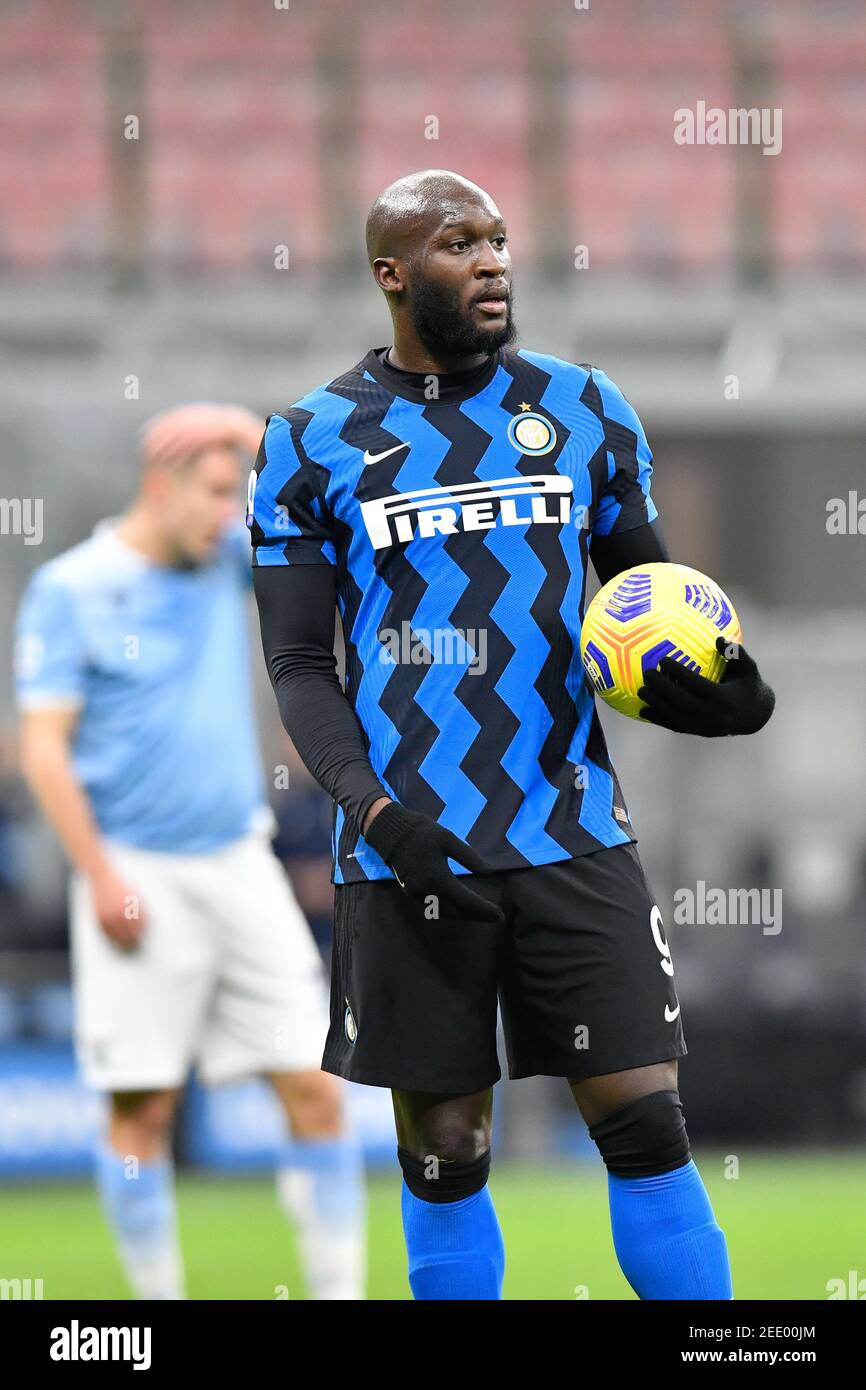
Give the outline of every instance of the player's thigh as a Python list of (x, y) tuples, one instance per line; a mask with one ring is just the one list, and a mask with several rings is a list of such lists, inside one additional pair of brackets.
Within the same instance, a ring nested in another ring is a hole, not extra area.
[(686, 1054), (672, 960), (659, 912), (633, 844), (625, 844), (572, 860), (528, 870), (514, 876), (511, 897), (514, 916), (512, 947), (503, 992), (503, 1016), (512, 1075), (558, 1074), (575, 1081), (647, 1067)]
[[(502, 965), (506, 929), (503, 924), (427, 915), (423, 904), (411, 901), (393, 879), (346, 884), (336, 889), (331, 988), (331, 1023), (322, 1065), (349, 1080), (396, 1090), (466, 1096), (491, 1087), (500, 1075), (496, 1047), (497, 987)], [(475, 881), (482, 892), (487, 881)], [(497, 889), (488, 888), (493, 900)]]
[(146, 925), (137, 948), (126, 951), (106, 937), (95, 915), (88, 885), (80, 875), (73, 875), (70, 885), (70, 911), (77, 1052), (87, 1081), (98, 1088), (118, 1092), (170, 1088), (183, 1084), (206, 1013), (214, 975), (214, 954), (184, 887), (182, 864), (174, 857), (117, 845), (108, 847), (112, 862), (140, 897), (146, 912)]
[(327, 987), (323, 964), (311, 932), (284, 871), (261, 836), (249, 836), (215, 857), (201, 892), (206, 893), (220, 950), (219, 977), (200, 1054), (204, 1079), (216, 1081), (252, 1072), (279, 1073), (318, 1069), (327, 1029)]
[(342, 1133), (345, 1125), (344, 1089), (337, 1078), (317, 1068), (267, 1073), (266, 1078), (274, 1091), (289, 1122), (293, 1134), (295, 1138), (335, 1136)]

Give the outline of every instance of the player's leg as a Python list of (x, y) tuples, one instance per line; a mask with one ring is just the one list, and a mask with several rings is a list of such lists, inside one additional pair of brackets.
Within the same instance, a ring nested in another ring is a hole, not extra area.
[(504, 1243), (487, 1184), (490, 1166), (493, 1093), (491, 1088), (472, 1095), (453, 1096), (401, 1090), (392, 1091), (398, 1142), (398, 1155), (403, 1174), (402, 1217), (409, 1262), (410, 1287), (416, 1300), (500, 1300), (504, 1270)]
[(95, 917), (86, 881), (74, 874), (69, 890), (78, 1061), (88, 1085), (112, 1095), (107, 1134), (100, 1140), (95, 1157), (95, 1179), (128, 1281), (136, 1296), (147, 1299), (183, 1298), (183, 1277), (175, 1211), (174, 1176), (170, 1137), (177, 1093), (188, 1073), (195, 1038), (203, 1023), (210, 985), (208, 941), (197, 933), (180, 883), (181, 867), (173, 856), (113, 846), (111, 851), (122, 873), (140, 894), (147, 911), (147, 927), (135, 951), (123, 951), (107, 938)]
[(359, 1145), (348, 1129), (342, 1083), (318, 1068), (289, 1072), (272, 1072), (267, 1077), (282, 1105), (292, 1136), (277, 1171), (277, 1196), (284, 1211), (295, 1226), (301, 1246), (308, 1283), (316, 1298), (331, 1301), (363, 1299), (364, 1295), (365, 1263), (363, 1171)]
[(210, 857), (197, 885), (221, 951), (220, 978), (200, 1050), (202, 1079), (215, 1083), (252, 1074), (267, 1076), (283, 1107), (291, 1137), (284, 1145), (275, 1174), (279, 1204), (295, 1228), (308, 1289), (315, 1300), (362, 1300), (365, 1280), (365, 1206), (362, 1157), (346, 1113), (344, 1088), (319, 1068), (328, 1024), (325, 974), (315, 942), (283, 870), (261, 836), (250, 836)]
[(671, 1061), (570, 1083), (575, 1099), (608, 1170), (608, 1188), (613, 1241), (621, 1269), (641, 1299), (731, 1299), (733, 1295), (725, 1236), (715, 1219), (709, 1198), (691, 1154), (678, 1091), (676, 1059)]
[(317, 1068), (305, 1070), (269, 1073), (267, 1077), (282, 1106), (294, 1140), (313, 1141), (338, 1137), (345, 1129), (343, 1097), (337, 1079)]
[(615, 1111), (647, 1095), (666, 1090), (676, 1091), (678, 1084), (678, 1059), (674, 1059), (607, 1075), (593, 1076), (581, 1081), (571, 1080), (570, 1086), (584, 1121), (590, 1129)]
[[(331, 1024), (322, 1064), (328, 1071), (363, 1084), (388, 1086), (394, 1097), (399, 1159), (403, 1171), (402, 1208), (412, 1290), (417, 1299), (498, 1299), (501, 1295), (503, 1260), (502, 1242), (486, 1183), (490, 1160), (491, 1088), (500, 1075), (496, 1050), (497, 990), (506, 932), (503, 924), (440, 918), (429, 921), (392, 880), (343, 885), (337, 888), (331, 990)], [(502, 894), (492, 878), (472, 883), (495, 900)]]
[(183, 1272), (177, 1232), (171, 1141), (179, 1090), (166, 1090), (117, 1092), (112, 1095), (108, 1131), (97, 1151), (96, 1175), (98, 1188), (126, 1275), (138, 1297), (146, 1300), (183, 1298)]
[(724, 1236), (716, 1224), (703, 1185), (690, 1156), (677, 1087), (676, 1059), (686, 1052), (672, 962), (661, 918), (633, 844), (623, 844), (577, 859), (510, 875), (515, 927), (502, 1005), (511, 1076), (547, 1074), (567, 1077), (608, 1169), (611, 1218), (616, 1251), (626, 1277), (642, 1298), (731, 1298), (730, 1279)]

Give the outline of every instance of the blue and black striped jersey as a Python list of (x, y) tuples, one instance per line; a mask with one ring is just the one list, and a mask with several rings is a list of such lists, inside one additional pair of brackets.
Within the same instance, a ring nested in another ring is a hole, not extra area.
[[(604, 372), (522, 349), (501, 349), (480, 372), (456, 385), (432, 376), (415, 384), (383, 363), (378, 348), (349, 371), (270, 418), (250, 487), (249, 522), (256, 566), (334, 564), (346, 649), (346, 691), (367, 740), (370, 761), (382, 785), (400, 802), (437, 820), (477, 849), (495, 871), (561, 861), (635, 838), (581, 664), (579, 645), (591, 537), (643, 526), (658, 514), (650, 496), (651, 454), (638, 416)], [(338, 806), (334, 826), (335, 883), (390, 877), (391, 872)]]

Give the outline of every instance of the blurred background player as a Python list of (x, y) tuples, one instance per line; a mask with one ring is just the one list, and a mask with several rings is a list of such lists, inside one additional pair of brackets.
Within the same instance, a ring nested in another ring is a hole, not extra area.
[(39, 568), (28, 585), (18, 622), (18, 681), (22, 763), (26, 780), (75, 867), (70, 892), (78, 1060), (89, 1084), (111, 1095), (107, 1131), (96, 1155), (96, 1179), (130, 1286), (143, 1299), (183, 1298), (184, 1279), (176, 1225), (171, 1139), (178, 1099), (193, 1063), (207, 1083), (256, 1074), (269, 1078), (293, 1134), (278, 1172), (279, 1201), (296, 1226), (310, 1294), (321, 1299), (363, 1298), (363, 1190), (359, 1152), (347, 1130), (339, 1083), (318, 1069), (327, 1025), (320, 957), (289, 883), (268, 846), (274, 820), (267, 806), (252, 714), (246, 621), (249, 566), (247, 537), (238, 519), (240, 453), (255, 451), (263, 422), (242, 408), (194, 404), (159, 415), (144, 429), (139, 490), (125, 515), (99, 525), (92, 537)]

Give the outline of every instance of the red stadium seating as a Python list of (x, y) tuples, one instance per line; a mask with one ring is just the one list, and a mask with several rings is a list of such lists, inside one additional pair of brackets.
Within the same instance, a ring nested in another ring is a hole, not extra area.
[(780, 30), (773, 45), (774, 103), (783, 109), (783, 151), (768, 162), (772, 193), (770, 216), (774, 242), (782, 266), (789, 268), (817, 268), (866, 262), (866, 206), (861, 169), (866, 140), (866, 22), (859, 39), (850, 33), (800, 34)]
[(683, 146), (674, 141), (675, 112), (702, 99), (710, 106), (728, 107), (733, 104), (727, 48), (709, 21), (698, 24), (672, 28), (662, 43), (650, 44), (642, 30), (601, 25), (573, 26), (569, 64), (573, 74), (568, 115), (568, 149), (567, 172), (575, 243), (588, 246), (590, 267), (648, 263), (691, 269), (726, 266), (733, 252), (735, 203), (732, 151), (727, 147)]
[[(409, 172), (426, 167), (448, 167), (487, 187), (506, 217), (512, 242), (524, 255), (529, 252), (531, 186), (528, 147), (531, 117), (526, 36), (529, 18), (501, 5), (493, 17), (474, 6), (433, 6), (406, 13), (387, 26), (377, 22), (375, 11), (366, 13), (360, 36), (360, 196), (364, 208), (386, 184)], [(427, 138), (431, 117), (438, 121), (437, 138)]]
[(56, 5), (35, 2), (0, 15), (0, 144), (5, 152), (0, 168), (0, 263), (36, 270), (56, 263), (98, 261), (108, 251), (109, 175), (103, 87), (103, 43), (88, 7), (70, 2), (60, 14)]
[[(866, 12), (852, 1), (819, 7), (805, 0), (768, 0), (742, 24), (714, 0), (610, 0), (582, 11), (525, 0), (405, 0), (399, 7), (381, 0), (292, 0), (287, 11), (253, 0), (143, 0), (118, 11), (83, 0), (10, 2), (0, 16), (0, 138), (9, 152), (0, 170), (0, 264), (33, 268), (102, 262), (111, 252), (113, 153), (108, 123), (123, 106), (123, 80), (109, 62), (118, 23), (128, 25), (143, 87), (138, 94), (147, 242), (156, 261), (186, 269), (265, 268), (283, 242), (299, 266), (338, 254), (361, 225), (366, 205), (386, 183), (413, 169), (433, 165), (455, 168), (490, 189), (506, 214), (514, 247), (525, 257), (546, 250), (561, 258), (576, 244), (589, 245), (591, 266), (647, 265), (725, 273), (738, 253), (736, 207), (744, 191), (766, 212), (771, 244), (782, 267), (798, 270), (866, 262), (866, 207), (859, 170), (866, 134)], [(766, 105), (783, 108), (783, 152), (754, 163), (739, 148), (677, 146), (673, 139), (674, 111), (700, 101), (726, 109), (743, 103), (734, 63), (756, 64)], [(557, 136), (551, 156), (559, 181), (552, 249), (549, 209), (537, 206), (551, 175), (538, 132), (543, 82), (555, 83), (547, 115)], [(427, 139), (429, 116), (438, 118), (438, 139)]]

